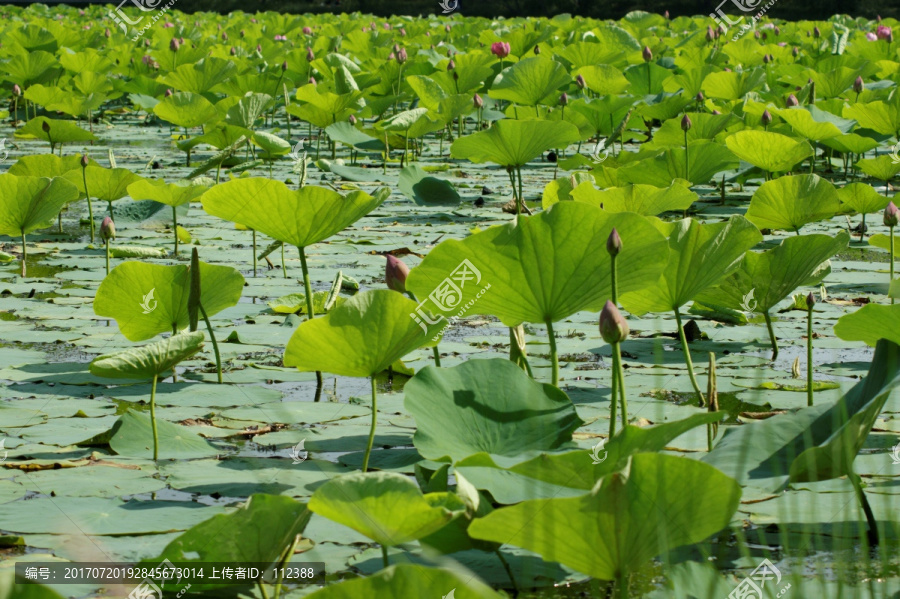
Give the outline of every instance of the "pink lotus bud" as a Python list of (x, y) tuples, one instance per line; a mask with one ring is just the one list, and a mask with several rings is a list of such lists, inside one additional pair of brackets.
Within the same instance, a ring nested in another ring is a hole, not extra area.
[(163, 28), (173, 28), (174, 26), (174, 24), (170, 22), (165, 22), (163, 26)]
[(42, 122), (42, 129), (45, 133), (49, 133), (51, 129), (49, 122), (45, 120), (45, 121)]
[(402, 261), (390, 254), (385, 254), (387, 261), (385, 271), (385, 283), (389, 289), (402, 293), (406, 293), (406, 281), (410, 270), (406, 264)]
[(392, 61), (396, 59), (396, 55), (392, 52), (387, 56), (388, 61)]
[(792, 107), (800, 105), (798, 100), (794, 94), (790, 94), (787, 99), (785, 103), (786, 107)]
[(230, 55), (232, 56), (236, 56), (237, 52), (235, 47), (231, 47), (230, 51)]
[(307, 49), (306, 58), (307, 62), (311, 62), (316, 59), (313, 51), (311, 47), (307, 47)]
[(668, 20), (670, 19), (670, 15), (668, 10), (667, 9), (664, 13), (664, 17), (667, 21)]
[(314, 77), (310, 77), (308, 83), (313, 85), (317, 85), (316, 79)]
[[(621, 251), (623, 246), (621, 238), (616, 228), (613, 228), (607, 240), (606, 249), (611, 256), (617, 256)], [(576, 187), (573, 174), (572, 188)]]
[(686, 132), (691, 129), (692, 125), (692, 121), (691, 120), (687, 114), (686, 113), (681, 121), (681, 129), (685, 132)]
[(499, 58), (502, 59), (507, 57), (510, 53), (511, 48), (509, 42), (496, 42), (491, 45), (491, 52)]
[(864, 82), (860, 75), (855, 80), (853, 85), (853, 89), (855, 93), (860, 94), (864, 89)]
[(768, 64), (771, 60), (772, 59), (771, 55), (767, 54), (765, 54), (763, 58), (763, 62), (766, 64)]
[(348, 119), (349, 123), (353, 126), (355, 126), (357, 123), (357, 118), (353, 115), (351, 114)]
[(586, 84), (584, 79), (582, 75), (578, 74), (575, 79), (576, 85), (581, 89), (585, 88)]
[(285, 61), (284, 61), (281, 66), (281, 68), (283, 72), (287, 70), (288, 68), (288, 63)]
[(759, 38), (760, 40), (761, 35), (759, 30), (755, 30), (757, 31), (754, 31), (754, 38), (758, 40)]
[(792, 49), (792, 56), (796, 58), (799, 54), (799, 48), (796, 46), (795, 45)]
[(878, 25), (876, 32), (877, 39), (885, 40), (891, 43), (893, 39), (892, 28), (886, 25)]
[(695, 101), (699, 102), (697, 103), (701, 103), (704, 101), (704, 97), (702, 93), (703, 92), (698, 92), (698, 93), (695, 97)]
[(449, 33), (451, 30), (451, 26), (450, 24), (446, 24), (445, 27), (445, 31)]
[(646, 62), (650, 62), (652, 60), (653, 56), (652, 52), (648, 46), (645, 46), (642, 52), (642, 56), (644, 61)]
[(867, 32), (866, 35), (866, 39), (871, 42), (876, 41), (878, 40), (877, 35), (873, 32)]
[(103, 220), (100, 227), (100, 236), (103, 241), (108, 241), (116, 238), (116, 234), (114, 222), (110, 216), (106, 216)]
[(762, 113), (761, 117), (761, 121), (764, 126), (768, 126), (772, 121), (773, 120), (772, 116), (767, 109)]
[(539, 45), (536, 45), (533, 50), (535, 55), (540, 55), (541, 52), (540, 47)]
[(448, 63), (447, 69), (448, 71), (452, 71), (454, 70), (456, 66), (455, 61), (451, 59)]
[(304, 28), (303, 26), (302, 33), (305, 35), (310, 35), (312, 34), (312, 30), (309, 26), (305, 26)]
[(479, 109), (483, 107), (483, 99), (476, 93), (473, 98), (473, 104), (476, 109)]
[(774, 34), (777, 36), (779, 36), (781, 32), (780, 28), (777, 26), (775, 26), (773, 30)]
[(80, 163), (82, 167), (82, 168), (86, 168), (89, 164), (89, 160), (88, 156), (85, 154), (81, 156)]
[(806, 303), (808, 310), (812, 310), (816, 302), (812, 292), (809, 292), (806, 298)]
[(813, 30), (813, 36), (814, 38), (818, 38), (821, 37), (821, 32), (817, 25), (815, 26)]
[(627, 323), (617, 308), (611, 301), (607, 300), (600, 314), (599, 323), (600, 334), (604, 341), (610, 344), (617, 344), (627, 339), (629, 332), (629, 328)]
[(171, 51), (176, 52), (178, 51), (180, 47), (180, 43), (178, 39), (177, 38), (173, 38), (170, 42), (170, 43), (169, 47)]
[(884, 225), (892, 228), (898, 225), (900, 221), (900, 211), (892, 200), (885, 209), (883, 217)]
[(714, 115), (720, 115), (721, 113), (721, 112), (717, 110), (713, 110), (711, 114)]
[(392, 27), (390, 23), (386, 22), (383, 24), (383, 28), (386, 30), (391, 30)]
[(711, 42), (715, 40), (715, 34), (711, 26), (707, 26), (706, 38), (707, 42)]
[(395, 54), (399, 52), (400, 48), (400, 46), (399, 45), (395, 43), (392, 50)]
[(568, 96), (565, 92), (563, 93), (562, 93), (559, 100), (559, 104), (562, 106), (566, 106), (568, 104), (569, 98), (568, 100)]
[(262, 50), (262, 48), (260, 44), (257, 44), (256, 48), (256, 52), (261, 54)]
[(20, 96), (22, 95), (22, 91), (19, 85), (18, 84), (14, 84), (13, 89), (13, 94), (16, 96)]
[(169, 97), (173, 95), (173, 91), (171, 89), (167, 89), (165, 92), (164, 97)]
[(405, 63), (408, 59), (407, 50), (406, 52), (405, 48), (401, 48), (399, 52), (398, 52), (396, 56), (397, 61), (401, 64)]
[(111, 32), (109, 28), (106, 28), (104, 32), (104, 37), (109, 38), (111, 37)]

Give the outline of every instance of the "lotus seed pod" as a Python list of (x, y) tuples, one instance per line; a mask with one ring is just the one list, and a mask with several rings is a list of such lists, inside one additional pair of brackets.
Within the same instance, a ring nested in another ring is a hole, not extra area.
[(787, 107), (792, 107), (800, 105), (798, 100), (794, 94), (790, 94), (787, 99), (785, 103)]
[(892, 228), (897, 226), (900, 221), (900, 211), (892, 200), (884, 210), (883, 219), (884, 225)]
[(604, 341), (610, 344), (617, 344), (627, 339), (629, 332), (628, 324), (617, 308), (611, 301), (607, 300), (600, 314), (599, 323), (600, 334)]
[(402, 293), (406, 293), (406, 280), (410, 270), (406, 264), (402, 261), (390, 254), (385, 254), (387, 261), (385, 271), (385, 283), (389, 289)]
[(769, 112), (768, 110), (764, 110), (763, 114), (761, 116), (762, 125), (767, 126), (772, 123), (772, 116)]
[(685, 132), (689, 131), (690, 130), (692, 126), (692, 122), (688, 115), (686, 113), (681, 121), (681, 129)]
[(642, 56), (644, 61), (646, 62), (650, 62), (652, 60), (653, 56), (651, 49), (647, 46), (645, 46), (642, 52)]
[(806, 304), (808, 309), (811, 311), (816, 302), (812, 292), (809, 292), (806, 298)]
[(106, 241), (110, 240), (115, 239), (116, 235), (115, 227), (114, 222), (111, 217), (107, 216), (103, 220), (100, 227), (100, 236), (102, 240)]

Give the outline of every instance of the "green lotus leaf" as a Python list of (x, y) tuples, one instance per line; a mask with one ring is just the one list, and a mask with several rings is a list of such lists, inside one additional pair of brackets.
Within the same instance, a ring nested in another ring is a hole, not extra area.
[(876, 158), (857, 160), (854, 165), (871, 177), (884, 181), (889, 181), (900, 172), (900, 162), (895, 161), (893, 155), (883, 155)]
[(228, 109), (225, 118), (225, 122), (231, 125), (248, 129), (253, 129), (256, 123), (273, 104), (273, 97), (267, 94), (257, 93), (249, 93), (240, 98), (239, 102)]
[(332, 141), (344, 144), (355, 149), (364, 151), (383, 152), (384, 148), (384, 144), (383, 140), (379, 140), (361, 131), (347, 121), (342, 121), (329, 126), (324, 131)]
[(572, 77), (563, 65), (556, 61), (538, 56), (524, 59), (503, 70), (494, 81), (490, 89), (489, 93), (492, 98), (506, 100), (524, 106), (535, 106), (546, 101), (556, 106), (558, 100), (558, 90), (563, 86), (571, 82)]
[(390, 193), (388, 188), (380, 188), (373, 197), (362, 191), (356, 191), (344, 196), (328, 188), (313, 186), (305, 186), (299, 191), (291, 190), (282, 182), (264, 178), (247, 178), (234, 180), (215, 186), (202, 196), (203, 208), (211, 215), (246, 226), (288, 244), (300, 247), (306, 247), (324, 240), (340, 232), (382, 204)]
[(720, 144), (709, 140), (697, 140), (688, 144), (688, 174), (685, 173), (685, 151), (683, 147), (673, 147), (655, 157), (628, 164), (619, 169), (618, 176), (624, 182), (647, 184), (659, 187), (669, 187), (675, 179), (684, 179), (694, 184), (706, 184), (719, 173), (725, 170), (730, 170), (738, 166), (739, 161), (731, 152)]
[[(182, 64), (160, 79), (161, 83), (170, 86), (175, 89), (194, 94), (205, 94), (210, 91), (216, 86), (223, 83), (236, 74), (238, 70), (237, 66), (233, 61), (215, 57), (209, 57), (194, 61), (189, 61), (193, 64)], [(181, 49), (178, 54), (185, 50)]]
[(78, 198), (78, 189), (60, 176), (53, 179), (14, 175), (6, 173), (0, 175), (0, 234), (18, 238), (35, 230), (49, 227), (64, 206)]
[[(619, 233), (625, 246), (617, 258), (619, 294), (646, 288), (658, 279), (664, 265), (666, 240), (646, 218), (630, 213), (613, 214), (579, 202), (560, 202), (545, 212), (507, 225), (492, 227), (462, 240), (445, 240), (435, 247), (409, 275), (407, 285), (429, 310), (449, 316), (456, 313), (458, 306), (470, 306), (468, 314), (494, 314), (510, 327), (525, 322), (559, 321), (581, 310), (598, 311), (611, 296), (610, 277), (610, 257), (605, 250), (606, 240), (614, 227)], [(459, 276), (462, 269), (468, 277)]]
[(797, 135), (804, 137), (811, 140), (819, 141), (839, 136), (850, 131), (843, 131), (837, 127), (834, 123), (816, 119), (809, 108), (797, 106), (797, 107), (781, 109), (773, 109), (773, 112), (786, 121)]
[[(123, 335), (132, 342), (149, 339), (160, 333), (178, 331), (187, 327), (189, 322), (188, 301), (190, 282), (190, 274), (188, 265), (169, 266), (130, 261), (118, 265), (106, 276), (98, 288), (94, 304), (94, 311), (98, 316), (109, 317), (116, 320)], [(244, 277), (232, 267), (200, 263), (202, 285), (201, 304), (209, 316), (236, 304), (243, 290)]]
[(888, 204), (890, 199), (880, 194), (870, 185), (858, 182), (856, 183), (851, 183), (841, 188), (837, 189), (837, 195), (841, 202), (860, 214), (867, 214), (882, 211)]
[(655, 285), (636, 291), (620, 291), (621, 304), (632, 314), (641, 315), (650, 312), (666, 312), (679, 308), (716, 283), (738, 267), (745, 252), (762, 240), (762, 236), (756, 227), (744, 217), (735, 214), (725, 223), (702, 224), (692, 219), (685, 219), (671, 223), (661, 223), (662, 230), (668, 233), (668, 261)]
[(476, 163), (493, 162), (503, 166), (520, 166), (539, 156), (546, 150), (565, 147), (580, 140), (580, 135), (576, 126), (566, 122), (556, 122), (545, 120), (521, 120), (503, 119), (493, 124), (490, 129), (459, 138), (451, 145), (451, 154), (454, 158), (467, 159)]
[(880, 339), (886, 339), (900, 345), (900, 322), (896, 319), (900, 312), (900, 305), (889, 305), (867, 304), (856, 311), (844, 315), (840, 317), (834, 327), (835, 334), (840, 338), (846, 341), (861, 341), (874, 347)]
[(460, 202), (460, 195), (450, 181), (431, 176), (415, 163), (404, 168), (400, 173), (398, 189), (407, 197), (420, 206), (457, 206)]
[[(154, 439), (150, 414), (129, 409), (116, 422), (110, 431), (109, 447), (118, 455), (139, 458), (153, 459)], [(180, 460), (215, 457), (221, 450), (213, 446), (207, 441), (186, 427), (160, 419), (157, 423), (157, 433), (159, 440), (159, 458)]]
[(846, 231), (840, 231), (836, 235), (814, 234), (786, 238), (777, 246), (763, 252), (747, 252), (739, 268), (714, 288), (709, 289), (697, 296), (696, 300), (706, 305), (741, 310), (751, 309), (760, 312), (767, 312), (791, 294), (797, 287), (817, 285), (831, 271), (829, 259), (848, 246), (850, 237)]
[(464, 574), (445, 569), (432, 568), (410, 563), (401, 563), (380, 570), (374, 575), (331, 584), (309, 595), (309, 599), (356, 599), (363, 597), (370, 599), (395, 599), (399, 597), (437, 597), (467, 599), (503, 599), (504, 595), (499, 593), (470, 574)]
[[(723, 438), (703, 460), (745, 485), (750, 485), (768, 492), (781, 492), (790, 481), (824, 480), (849, 474), (852, 469), (852, 462), (865, 440), (875, 419), (900, 382), (900, 348), (890, 338), (898, 339), (897, 327), (890, 327), (900, 307), (869, 304), (855, 313), (843, 316), (835, 330), (838, 335), (848, 340), (877, 338), (872, 331), (890, 331), (888, 337), (876, 342), (876, 349), (868, 375), (836, 402), (813, 406), (727, 430)], [(880, 309), (891, 317), (875, 320), (870, 318)], [(867, 314), (856, 322), (848, 317), (860, 315), (867, 310)]]
[[(275, 313), (282, 314), (305, 314), (307, 309), (305, 293), (292, 293), (267, 302), (267, 304)], [(326, 306), (332, 294), (328, 291), (321, 290), (313, 293), (313, 305), (314, 313), (318, 315), (327, 312)], [(347, 299), (340, 296), (335, 299), (335, 305), (339, 305)]]
[(281, 156), (288, 155), (291, 151), (291, 147), (290, 143), (275, 135), (267, 132), (260, 131), (253, 133), (252, 141), (264, 151), (260, 155), (260, 157), (267, 160), (271, 160)]
[(740, 503), (741, 489), (735, 481), (702, 462), (654, 453), (640, 453), (633, 456), (624, 470), (607, 475), (587, 494), (575, 497), (530, 500), (493, 511), (485, 517), (474, 520), (467, 531), (471, 537), (521, 547), (540, 554), (545, 561), (557, 562), (597, 579), (614, 580), (625, 572), (637, 571), (654, 557), (675, 548), (699, 542), (727, 526)]
[[(2, 71), (8, 74), (12, 80), (27, 88), (34, 84), (45, 83), (57, 78), (63, 72), (58, 67), (58, 63), (53, 53), (37, 49), (35, 51), (25, 52), (17, 52), (3, 62)], [(14, 35), (14, 30), (10, 30), (9, 36)], [(50, 33), (44, 30), (45, 33)]]
[(766, 79), (766, 70), (759, 68), (737, 72), (732, 72), (721, 71), (709, 73), (703, 81), (700, 89), (706, 97), (731, 101), (741, 99), (749, 92), (759, 89), (764, 83)]
[(573, 76), (580, 74), (584, 78), (586, 87), (600, 96), (618, 95), (626, 91), (631, 84), (625, 77), (619, 69), (607, 64), (592, 64), (579, 68)]
[(873, 130), (884, 135), (900, 136), (900, 105), (896, 102), (875, 101), (866, 103), (860, 102), (847, 105), (843, 110), (842, 117), (849, 119), (855, 119), (861, 127)]
[(821, 142), (824, 146), (828, 147), (843, 153), (849, 153), (864, 154), (878, 147), (879, 143), (877, 140), (854, 133), (849, 133), (844, 135), (826, 139)]
[[(734, 114), (715, 115), (710, 113), (696, 113), (692, 112), (687, 114), (693, 123), (687, 134), (688, 143), (697, 140), (712, 140), (716, 139), (731, 126), (741, 121)], [(682, 116), (665, 121), (654, 133), (652, 141), (649, 145), (653, 147), (683, 147), (685, 137), (681, 125)]]
[[(81, 156), (75, 154), (62, 157), (51, 154), (39, 154), (20, 157), (13, 165), (9, 167), (8, 174), (20, 176), (41, 177), (59, 177), (72, 170), (81, 170)], [(99, 167), (99, 163), (89, 158), (89, 166)]]
[(184, 92), (178, 92), (162, 99), (153, 109), (153, 112), (161, 119), (179, 127), (190, 128), (198, 127), (218, 118), (218, 113), (215, 108), (208, 100), (198, 93)]
[[(88, 131), (80, 128), (72, 121), (52, 119), (42, 116), (30, 120), (23, 126), (16, 130), (15, 137), (21, 139), (39, 139), (53, 144), (75, 142), (97, 141), (98, 138)], [(50, 124), (50, 132), (43, 131), (44, 123)]]
[(571, 194), (574, 188), (586, 182), (592, 182), (594, 179), (590, 172), (577, 171), (568, 176), (558, 178), (547, 184), (544, 188), (542, 196), (542, 208), (546, 210), (555, 204), (561, 201), (570, 201), (574, 199)]
[[(889, 235), (881, 234), (876, 234), (869, 237), (868, 241), (870, 245), (889, 251), (890, 247), (891, 239)], [(895, 248), (900, 248), (900, 236), (894, 234), (894, 240)]]
[(538, 383), (510, 360), (498, 359), (469, 360), (451, 368), (424, 367), (405, 386), (405, 406), (416, 421), (416, 430), (413, 441), (420, 454), (427, 459), (456, 461), (478, 452), (507, 456), (513, 456), (530, 450), (554, 450), (571, 441), (573, 431), (583, 424), (566, 394), (552, 385)]
[(305, 321), (295, 330), (286, 347), (284, 361), (285, 367), (296, 367), (302, 371), (319, 371), (353, 377), (372, 377), (415, 349), (428, 343), (433, 337), (438, 336), (445, 323), (444, 318), (438, 318), (425, 330), (414, 318), (417, 308), (416, 303), (396, 292), (388, 290), (374, 290), (358, 294), (334, 309), (323, 317)]
[(84, 181), (87, 180), (87, 188), (92, 198), (96, 198), (102, 201), (110, 202), (118, 200), (128, 196), (128, 187), (143, 179), (126, 168), (105, 168), (97, 166), (87, 166), (82, 174), (81, 169), (68, 171), (63, 177), (76, 186), (82, 195), (86, 195)]
[(203, 332), (197, 331), (177, 334), (150, 344), (121, 351), (117, 353), (99, 356), (90, 363), (90, 371), (92, 375), (111, 379), (149, 379), (160, 376), (174, 368), (177, 364), (199, 352), (202, 348), (205, 337)]
[(600, 207), (609, 212), (632, 212), (645, 216), (653, 216), (669, 211), (686, 211), (699, 197), (687, 187), (678, 183), (673, 183), (665, 188), (660, 188), (649, 185), (631, 184), (606, 190), (597, 190), (591, 183), (582, 183), (571, 192), (572, 199)]
[(413, 480), (399, 473), (387, 472), (346, 474), (332, 479), (317, 489), (309, 501), (309, 508), (312, 512), (353, 529), (385, 547), (390, 547), (417, 540), (438, 531), (464, 511), (465, 506), (459, 498), (449, 493), (431, 493), (424, 495)]
[(812, 174), (785, 176), (766, 182), (757, 189), (752, 198), (746, 214), (746, 218), (761, 228), (798, 231), (803, 225), (832, 217), (841, 210), (840, 199), (833, 185), (827, 180)]
[(754, 130), (744, 130), (733, 134), (725, 140), (726, 146), (742, 160), (769, 172), (784, 172), (791, 171), (798, 163), (812, 155), (813, 151), (808, 142), (800, 141), (778, 133)]
[(182, 185), (176, 184), (168, 184), (163, 180), (141, 179), (128, 185), (127, 192), (135, 201), (151, 200), (173, 207), (188, 204), (208, 190), (207, 186), (199, 184)]

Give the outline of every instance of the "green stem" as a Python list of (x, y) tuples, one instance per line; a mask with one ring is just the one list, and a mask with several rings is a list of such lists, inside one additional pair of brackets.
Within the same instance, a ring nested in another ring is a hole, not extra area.
[(436, 368), (441, 366), (440, 356), (440, 353), (437, 345), (436, 344), (433, 348), (433, 354)]
[[(523, 186), (521, 170), (521, 166), (520, 165), (516, 167), (518, 176), (519, 196), (519, 201), (523, 207), (525, 205), (524, 201)], [(519, 206), (517, 204), (517, 219), (519, 214), (520, 210)]]
[(617, 300), (617, 276), (616, 255), (611, 255), (611, 299), (612, 303), (618, 307)]
[(153, 453), (153, 460), (158, 461), (158, 448), (159, 444), (155, 413), (155, 399), (158, 376), (154, 374), (152, 381), (150, 404), (151, 425), (154, 444)]
[(23, 278), (27, 277), (26, 276), (26, 266), (27, 254), (26, 235), (24, 229), (22, 229), (22, 235), (21, 233), (22, 241), (22, 256), (21, 273)]
[(812, 322), (813, 312), (812, 308), (809, 308), (807, 322), (807, 394), (808, 406), (813, 406), (813, 339)]
[(275, 599), (279, 599), (281, 591), (283, 578), (283, 569), (290, 560), (295, 550), (300, 538), (297, 534), (291, 543), (285, 551), (278, 563), (277, 567), (281, 572), (277, 578), (274, 591)]
[(611, 378), (610, 389), (611, 393), (610, 402), (610, 416), (609, 439), (612, 439), (615, 433), (616, 427), (618, 400), (618, 392), (619, 388), (618, 379), (618, 369), (615, 363), (615, 355), (613, 352), (613, 365), (611, 371)]
[(82, 170), (83, 175), (83, 179), (85, 190), (86, 195), (89, 208), (90, 232), (91, 243), (94, 243), (95, 235), (95, 229), (92, 206), (91, 198), (89, 193), (87, 184), (86, 179), (86, 170), (84, 167)]
[(684, 137), (685, 141), (684, 145), (685, 149), (685, 179), (690, 180), (688, 176), (689, 172), (689, 161), (688, 146), (688, 142), (687, 131), (684, 131)]
[(110, 246), (109, 239), (105, 239), (105, 247), (106, 251), (105, 255), (106, 273), (108, 276), (110, 269)]
[(285, 255), (284, 244), (282, 244), (281, 249), (281, 258), (283, 273), (284, 278), (288, 278), (285, 260)]
[(674, 311), (675, 313), (679, 338), (681, 343), (690, 380), (694, 389), (698, 396), (700, 406), (705, 406), (705, 400), (695, 376), (690, 351), (683, 327), (679, 309), (676, 307)]
[[(310, 320), (315, 316), (313, 301), (313, 297), (304, 247), (298, 246), (300, 257), (306, 298), (307, 310), (307, 319)], [(316, 371), (317, 386), (316, 395), (316, 402), (320, 398), (323, 385), (323, 379), (321, 371)]]
[(627, 405), (627, 401), (624, 388), (624, 372), (622, 362), (620, 342), (612, 345), (613, 355), (613, 367), (616, 372), (622, 411), (621, 412), (621, 419), (623, 428), (628, 425)]
[(548, 319), (546, 323), (550, 347), (552, 370), (551, 385), (558, 387), (559, 379), (559, 367), (557, 347), (552, 321)]
[(622, 572), (617, 576), (616, 585), (617, 594), (619, 599), (629, 599), (629, 577), (627, 572)]
[(210, 336), (213, 347), (217, 368), (217, 377), (219, 385), (223, 383), (223, 379), (221, 359), (219, 350), (215, 336), (210, 321), (206, 312), (201, 303), (199, 309), (203, 318)]
[(269, 596), (264, 583), (260, 580), (256, 582), (258, 586), (263, 599), (269, 599)]
[(374, 442), (375, 431), (376, 429), (377, 405), (377, 389), (375, 376), (370, 376), (371, 384), (372, 408), (372, 412), (370, 429), (362, 467), (362, 471), (363, 473), (367, 472), (369, 459)]
[(389, 567), (389, 561), (388, 550), (387, 546), (383, 545), (381, 547), (382, 552), (383, 566), (385, 568)]
[[(893, 226), (890, 226), (890, 238), (889, 242), (890, 246), (890, 271), (889, 292), (890, 294), (890, 284), (893, 283), (894, 277), (894, 245)], [(891, 304), (894, 304), (895, 300), (892, 296), (890, 299)]]
[(765, 313), (764, 311), (764, 316), (767, 327), (771, 345), (773, 351), (771, 360), (774, 361), (776, 360), (779, 352), (777, 341), (774, 331), (770, 314), (767, 310)]
[(865, 219), (866, 215), (862, 213), (862, 219), (860, 229), (860, 242), (864, 241), (864, 236), (866, 228)]
[(253, 271), (254, 279), (257, 275), (257, 244), (256, 233), (255, 228), (252, 232), (252, 244), (253, 260), (252, 258), (253, 266)]
[(507, 561), (502, 554), (499, 549), (495, 549), (495, 553), (503, 566), (512, 584), (515, 597), (519, 594), (519, 589), (513, 574), (512, 570)]
[(174, 245), (174, 254), (177, 258), (179, 247), (178, 231), (177, 214), (177, 209), (174, 205), (172, 208), (173, 216)]

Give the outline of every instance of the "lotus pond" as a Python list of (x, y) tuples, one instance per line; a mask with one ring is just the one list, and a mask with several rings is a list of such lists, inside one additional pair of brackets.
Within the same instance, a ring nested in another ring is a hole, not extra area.
[[(0, 597), (458, 597), (873, 597), (900, 597), (900, 483), (900, 307), (894, 273), (894, 180), (900, 169), (900, 60), (897, 23), (838, 17), (816, 22), (759, 21), (746, 36), (710, 20), (632, 12), (616, 23), (577, 18), (486, 20), (459, 17), (292, 16), (272, 13), (216, 15), (36, 6), (0, 9), (3, 161), (0, 172)], [(255, 563), (285, 569), (318, 563), (316, 582), (253, 578), (237, 583), (115, 580), (66, 584), (23, 576), (28, 565), (102, 563), (144, 566)]]

